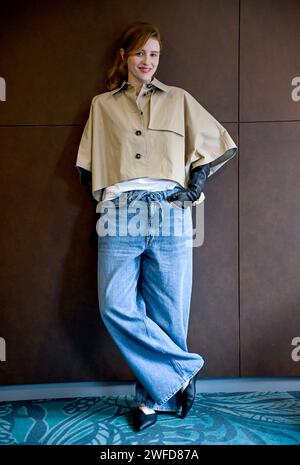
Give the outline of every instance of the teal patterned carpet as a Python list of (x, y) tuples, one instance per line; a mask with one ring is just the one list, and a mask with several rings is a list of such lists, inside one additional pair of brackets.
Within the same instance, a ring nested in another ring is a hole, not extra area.
[(108, 396), (66, 399), (0, 402), (0, 445), (22, 444), (35, 445), (119, 445), (127, 444), (172, 445), (300, 445), (300, 392), (250, 392), (238, 393), (197, 394), (193, 407), (186, 418), (182, 419), (175, 413), (159, 413), (157, 423), (142, 431), (136, 431), (133, 413), (137, 405), (132, 396)]

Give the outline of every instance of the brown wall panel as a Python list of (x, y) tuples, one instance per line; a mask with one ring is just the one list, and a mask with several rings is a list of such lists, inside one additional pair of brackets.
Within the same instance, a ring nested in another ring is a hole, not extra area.
[(1, 148), (0, 173), (1, 187), (1, 210), (4, 219), (0, 233), (2, 247), (1, 260), (1, 336), (5, 337), (7, 345), (7, 361), (3, 364), (0, 373), (0, 384), (17, 384), (102, 379), (111, 379), (115, 368), (111, 366), (112, 352), (121, 377), (128, 376), (128, 372), (104, 328), (98, 313), (96, 279), (96, 256), (88, 245), (95, 220), (94, 206), (78, 186), (78, 177), (73, 167), (76, 148), (79, 142), (81, 132), (78, 128), (50, 127), (0, 128)]
[(299, 245), (300, 229), (300, 210), (299, 206), (300, 190), (299, 175), (300, 167), (299, 144), (300, 136), (300, 122), (262, 123), (242, 124), (240, 132), (240, 262), (241, 304), (241, 376), (300, 376), (300, 365), (291, 359), (292, 339), (299, 336), (300, 321), (299, 304), (300, 299), (299, 278), (300, 249)]
[[(299, 22), (300, 18), (300, 0), (241, 0), (240, 23), (240, 121), (276, 121), (300, 119), (300, 72), (300, 56), (299, 52), (300, 36)], [(298, 76), (298, 101), (293, 100), (292, 93), (297, 84), (292, 85), (292, 80)]]
[[(206, 362), (201, 372), (203, 377), (239, 376), (239, 322), (238, 287), (238, 160), (236, 156), (208, 181), (205, 188), (204, 219), (204, 241), (202, 247), (194, 247), (194, 272), (192, 302), (190, 325), (191, 347), (200, 352)], [(226, 128), (238, 145), (237, 125), (231, 124), (226, 124)], [(196, 219), (196, 213), (194, 209), (194, 228)]]
[(135, 20), (153, 21), (160, 28), (164, 42), (164, 48), (157, 76), (164, 82), (186, 88), (222, 121), (237, 121), (238, 33), (238, 0), (177, 0), (153, 1), (141, 0), (129, 3), (118, 0), (78, 0), (74, 3), (67, 0), (45, 0), (38, 2), (31, 0), (0, 2), (0, 30), (1, 74), (7, 81), (7, 100), (0, 113), (0, 124), (52, 124), (59, 125), (84, 124), (92, 96), (104, 91), (106, 72), (111, 63), (116, 40), (125, 26)]

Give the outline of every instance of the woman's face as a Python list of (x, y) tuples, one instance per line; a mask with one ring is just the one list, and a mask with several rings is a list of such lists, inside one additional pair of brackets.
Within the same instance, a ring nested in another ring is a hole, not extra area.
[[(133, 81), (137, 80), (141, 82), (150, 81), (157, 69), (159, 62), (160, 46), (158, 40), (150, 37), (143, 47), (132, 55), (129, 56), (127, 61), (128, 69), (128, 80)], [(123, 50), (121, 49), (121, 55)]]

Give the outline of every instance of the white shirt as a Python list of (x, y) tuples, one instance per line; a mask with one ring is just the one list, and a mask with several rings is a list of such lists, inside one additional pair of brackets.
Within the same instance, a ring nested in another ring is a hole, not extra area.
[[(102, 199), (98, 202), (96, 212), (100, 211), (101, 204), (106, 200), (110, 200), (119, 196), (123, 192), (133, 190), (162, 191), (172, 189), (176, 186), (182, 187), (178, 182), (166, 179), (161, 179), (142, 177), (140, 178), (134, 178), (129, 180), (125, 180), (118, 183), (112, 185), (104, 189)], [(197, 204), (201, 203), (205, 198), (204, 194), (202, 191), (199, 200), (198, 198)]]

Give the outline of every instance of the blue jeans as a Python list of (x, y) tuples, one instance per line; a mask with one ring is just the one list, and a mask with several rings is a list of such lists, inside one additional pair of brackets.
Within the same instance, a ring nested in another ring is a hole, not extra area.
[[(137, 379), (136, 384), (136, 401), (154, 409), (166, 411), (177, 411), (181, 410), (180, 389), (185, 381), (192, 378), (202, 368), (204, 361), (200, 354), (188, 352), (187, 337), (192, 285), (192, 250), (191, 241), (193, 230), (191, 207), (183, 209), (173, 203), (167, 202), (166, 197), (182, 189), (177, 185), (174, 189), (156, 192), (136, 190), (129, 191), (110, 201), (105, 201), (102, 209), (108, 211), (104, 217), (102, 212), (98, 221), (105, 219), (116, 227), (117, 234), (106, 235), (98, 233), (98, 265), (97, 274), (99, 309), (104, 324)], [(137, 212), (134, 208), (138, 202), (141, 207), (140, 212), (140, 235), (123, 234), (119, 233), (125, 222), (123, 215), (127, 211), (127, 225), (133, 219)], [(184, 224), (184, 233), (174, 233)], [(153, 227), (153, 220), (155, 211), (157, 222)], [(164, 230), (165, 223), (170, 227)], [(164, 234), (167, 229), (170, 235)], [(191, 243), (188, 247), (187, 240)]]

